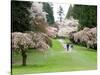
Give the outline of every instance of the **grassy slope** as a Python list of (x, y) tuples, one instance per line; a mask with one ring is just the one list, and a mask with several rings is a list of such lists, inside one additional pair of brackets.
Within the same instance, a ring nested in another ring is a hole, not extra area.
[(14, 56), (14, 58), (16, 61), (16, 62), (12, 67), (12, 69), (13, 75), (25, 74), (32, 73), (53, 72), (66, 71), (70, 71), (85, 70), (89, 70), (96, 69), (96, 62), (97, 64), (96, 57), (96, 51), (91, 49), (88, 49), (84, 47), (76, 45), (75, 44), (74, 49), (72, 53), (66, 53), (65, 54), (64, 49), (61, 44), (58, 40), (53, 40), (53, 47), (49, 49), (49, 50), (47, 54), (48, 55), (44, 55), (42, 54), (35, 51), (37, 50), (30, 50), (30, 52), (28, 52), (28, 55), (27, 66), (24, 67), (19, 64), (21, 64), (21, 60), (20, 55)]

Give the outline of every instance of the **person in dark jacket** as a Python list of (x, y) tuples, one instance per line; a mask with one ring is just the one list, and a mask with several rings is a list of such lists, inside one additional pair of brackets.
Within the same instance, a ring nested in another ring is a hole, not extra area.
[(67, 43), (66, 45), (67, 51), (72, 51), (73, 47), (73, 44), (71, 43)]
[(66, 44), (67, 51), (69, 51), (69, 44)]

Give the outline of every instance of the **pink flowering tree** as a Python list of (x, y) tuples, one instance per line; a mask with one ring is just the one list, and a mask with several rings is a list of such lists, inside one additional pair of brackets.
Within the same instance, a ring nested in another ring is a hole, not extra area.
[(40, 32), (34, 32), (36, 33), (32, 32), (23, 33), (19, 32), (13, 32), (12, 35), (12, 51), (17, 51), (21, 53), (22, 55), (22, 65), (25, 66), (26, 64), (27, 54), (26, 53), (27, 49), (31, 48), (35, 48), (41, 52), (41, 53), (45, 54), (47, 50), (52, 44), (50, 38), (49, 39), (48, 35), (45, 34)]
[(26, 33), (25, 33), (16, 32), (12, 33), (12, 50), (19, 51), (22, 55), (22, 65), (25, 66), (26, 65), (26, 61), (27, 57), (26, 51), (29, 47), (34, 48), (34, 43), (32, 41), (32, 36), (31, 35)]

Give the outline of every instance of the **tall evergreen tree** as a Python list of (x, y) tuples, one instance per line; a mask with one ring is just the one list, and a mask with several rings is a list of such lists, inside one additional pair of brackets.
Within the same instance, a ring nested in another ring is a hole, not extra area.
[(62, 6), (59, 6), (59, 9), (57, 13), (58, 13), (60, 22), (62, 21), (63, 17), (62, 17), (64, 13)]
[(67, 16), (66, 14), (66, 18), (70, 18), (70, 17), (72, 14), (72, 9), (73, 9), (72, 5), (70, 5), (68, 11)]
[(45, 17), (47, 17), (47, 21), (49, 24), (53, 24), (54, 22), (53, 9), (49, 3), (45, 3), (44, 1), (43, 6), (43, 10), (49, 14)]
[(12, 20), (11, 25), (12, 23), (11, 28), (12, 26), (11, 30), (12, 32), (16, 32), (17, 31), (22, 32), (30, 30), (31, 27), (29, 26), (31, 26), (30, 23), (31, 18), (29, 17), (30, 13), (29, 14), (28, 10), (31, 6), (31, 2), (25, 1), (17, 1), (13, 0), (12, 2), (11, 0), (11, 22)]

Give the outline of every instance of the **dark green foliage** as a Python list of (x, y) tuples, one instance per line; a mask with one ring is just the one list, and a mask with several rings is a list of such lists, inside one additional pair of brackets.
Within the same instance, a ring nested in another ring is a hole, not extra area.
[(47, 21), (49, 24), (53, 24), (54, 22), (53, 10), (49, 3), (43, 3), (43, 10), (48, 13), (47, 17)]
[[(69, 8), (69, 13), (67, 14), (68, 16), (67, 16), (68, 19), (69, 15), (72, 16), (76, 19), (78, 19), (80, 24), (81, 24), (81, 28), (84, 28), (84, 27), (89, 27), (89, 28), (96, 27), (97, 26), (97, 6), (90, 6), (90, 5), (89, 6), (88, 5), (74, 5), (73, 10), (72, 7)], [(70, 14), (69, 14), (70, 13)]]
[(11, 15), (11, 22), (12, 26), (11, 31), (13, 32), (17, 31), (15, 32), (19, 31), (20, 32), (29, 31), (31, 27), (29, 26), (31, 26), (30, 23), (31, 18), (29, 17), (30, 13), (29, 14), (28, 10), (31, 6), (31, 2), (23, 1), (11, 1), (11, 12), (12, 10)]

